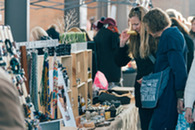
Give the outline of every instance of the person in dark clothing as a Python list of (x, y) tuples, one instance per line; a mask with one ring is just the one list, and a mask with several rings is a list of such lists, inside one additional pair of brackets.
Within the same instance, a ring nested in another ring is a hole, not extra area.
[[(118, 66), (125, 66), (132, 58), (128, 55), (132, 55), (136, 62), (137, 68), (137, 74), (134, 87), (135, 87), (135, 101), (136, 107), (140, 108), (139, 109), (139, 113), (141, 124), (141, 126), (142, 130), (148, 130), (153, 111), (153, 109), (149, 109), (143, 108), (142, 107), (140, 96), (140, 89), (141, 85), (138, 82), (142, 77), (149, 74), (153, 71), (154, 67), (154, 63), (150, 60), (149, 55), (153, 55), (155, 58), (155, 51), (156, 45), (155, 41), (153, 37), (148, 35), (148, 33), (144, 30), (146, 30), (142, 23), (143, 17), (147, 12), (147, 11), (148, 10), (141, 6), (137, 6), (139, 7), (132, 8), (129, 14), (130, 28), (132, 30), (136, 31), (137, 35), (129, 34), (128, 35), (127, 30), (125, 30), (121, 33), (120, 44), (120, 48), (115, 58), (116, 62)], [(142, 46), (145, 45), (142, 43), (146, 42), (150, 45), (146, 46)], [(144, 36), (141, 35), (144, 34)], [(126, 41), (130, 40), (129, 41), (129, 42)]]
[(97, 70), (101, 71), (105, 76), (106, 77), (108, 82), (110, 83), (112, 82), (118, 85), (120, 80), (121, 74), (121, 69), (120, 67), (116, 65), (114, 58), (115, 55), (119, 47), (119, 41), (120, 43), (119, 36), (118, 29), (117, 29), (115, 20), (111, 18), (107, 18), (103, 21), (102, 22), (104, 25), (98, 32), (94, 38), (94, 41), (96, 45), (97, 61)]
[(86, 33), (86, 41), (92, 41), (88, 34), (88, 32), (84, 29), (80, 28), (81, 31), (85, 33)]
[(171, 68), (167, 85), (158, 101), (157, 105), (154, 109), (151, 122), (151, 129), (154, 130), (174, 130), (176, 126), (178, 117), (178, 113), (181, 109), (178, 104), (181, 97), (182, 99), (184, 90), (187, 77), (186, 62), (185, 56), (187, 55), (187, 48), (184, 37), (177, 27), (169, 27), (171, 26), (171, 22), (169, 17), (165, 12), (158, 8), (155, 8), (151, 10), (144, 16), (143, 21), (146, 27), (148, 32), (154, 37), (160, 37), (156, 54), (156, 60), (154, 68), (154, 73), (160, 72), (169, 67)]
[(58, 31), (55, 30), (57, 30), (57, 26), (53, 24), (54, 25), (50, 25), (52, 26), (47, 30), (46, 31), (49, 37), (53, 38), (51, 39), (56, 39), (60, 40), (60, 36), (59, 38), (60, 35)]
[(172, 25), (171, 25), (172, 27), (176, 26), (181, 32), (183, 35), (188, 49), (187, 58), (187, 70), (188, 74), (191, 67), (192, 62), (194, 57), (194, 44), (192, 38), (191, 39), (188, 33), (188, 32), (180, 21), (175, 18), (171, 18)]

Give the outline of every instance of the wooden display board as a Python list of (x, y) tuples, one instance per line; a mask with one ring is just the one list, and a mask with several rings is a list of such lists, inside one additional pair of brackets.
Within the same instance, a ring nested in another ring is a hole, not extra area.
[(82, 83), (81, 84), (77, 86), (78, 91), (78, 95), (82, 97), (84, 97), (86, 108), (87, 106), (88, 92), (87, 84), (84, 82)]
[[(78, 97), (80, 94), (83, 98), (84, 96), (86, 106), (87, 108), (88, 95), (90, 98), (92, 102), (93, 93), (92, 92), (92, 86), (93, 80), (89, 77), (88, 70), (89, 67), (92, 72), (92, 51), (90, 50), (84, 50), (82, 51), (71, 53), (71, 55), (56, 57), (58, 61), (62, 64), (63, 67), (67, 67), (66, 68), (70, 81), (70, 88), (71, 89), (67, 90), (71, 104), (74, 115), (74, 117), (79, 116), (78, 109)], [(39, 71), (38, 78), (38, 82), (39, 86), (40, 86), (42, 71), (43, 59), (45, 58), (42, 56), (38, 56), (38, 73)], [(53, 55), (48, 57), (49, 61), (49, 70), (53, 70), (53, 63), (54, 59)], [(80, 79), (80, 82), (77, 82), (78, 79)], [(42, 107), (39, 104), (40, 108)]]
[(73, 86), (77, 86), (79, 83), (79, 82), (81, 83), (85, 81), (85, 74), (86, 74), (85, 70), (86, 72), (85, 63), (86, 65), (85, 60), (85, 55), (84, 51), (80, 51), (72, 53), (71, 52), (72, 58), (72, 73), (73, 71), (72, 75), (73, 81), (72, 80)]

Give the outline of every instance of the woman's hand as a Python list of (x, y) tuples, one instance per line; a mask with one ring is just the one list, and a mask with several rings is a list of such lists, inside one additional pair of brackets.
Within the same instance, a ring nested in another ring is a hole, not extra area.
[(184, 104), (183, 99), (178, 99), (177, 102), (177, 110), (179, 114), (182, 114), (184, 111)]
[(185, 118), (188, 123), (192, 123), (193, 122), (192, 113), (192, 108), (186, 108), (185, 117)]
[(130, 34), (127, 34), (127, 29), (123, 31), (122, 31), (120, 39), (120, 47), (124, 47), (128, 40), (130, 36)]
[(142, 78), (136, 81), (139, 82), (137, 83), (142, 84)]

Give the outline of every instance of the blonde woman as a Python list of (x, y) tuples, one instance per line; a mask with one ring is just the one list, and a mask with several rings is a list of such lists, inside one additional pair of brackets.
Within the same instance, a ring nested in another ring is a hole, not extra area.
[[(135, 100), (136, 105), (139, 109), (139, 113), (141, 124), (141, 126), (142, 130), (148, 130), (153, 111), (153, 109), (148, 109), (142, 108), (140, 96), (140, 85), (139, 81), (143, 76), (147, 75), (152, 72), (154, 67), (154, 63), (147, 56), (151, 55), (155, 56), (155, 52), (156, 46), (154, 39), (144, 30), (146, 30), (142, 23), (143, 17), (147, 12), (147, 9), (141, 6), (139, 6), (131, 9), (129, 15), (129, 23), (131, 31), (135, 31), (134, 34), (130, 34), (129, 35), (128, 30), (124, 30), (121, 34), (120, 41), (120, 48), (118, 53), (117, 54), (116, 59), (116, 63), (120, 66), (125, 66), (131, 59), (130, 54), (135, 59), (137, 66), (137, 74), (134, 87), (135, 87)], [(146, 42), (148, 44), (143, 44)]]
[[(42, 28), (38, 26), (34, 27), (31, 31), (31, 36), (33, 41), (44, 40), (51, 40), (52, 38), (48, 36), (47, 32)], [(38, 55), (40, 55), (44, 54), (43, 48), (39, 48), (37, 49), (38, 51)]]
[(34, 27), (31, 31), (31, 36), (33, 41), (42, 40), (47, 40), (51, 39), (48, 35), (46, 31), (42, 28), (39, 26)]

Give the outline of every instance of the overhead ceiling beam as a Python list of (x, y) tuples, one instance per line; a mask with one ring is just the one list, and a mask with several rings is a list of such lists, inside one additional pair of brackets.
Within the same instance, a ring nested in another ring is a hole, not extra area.
[[(58, 10), (64, 11), (70, 9), (79, 7), (83, 5), (88, 5), (95, 2), (103, 2), (113, 4), (122, 4), (135, 6), (137, 1), (138, 0), (123, 0), (119, 1), (105, 0), (81, 0), (80, 4), (79, 5), (75, 3), (76, 1), (67, 2), (66, 5), (70, 5), (66, 8), (62, 7), (57, 7), (60, 6), (64, 5), (66, 4), (62, 2), (58, 2), (51, 0), (30, 0), (30, 2), (31, 8), (36, 10), (46, 8)], [(99, 8), (101, 7), (97, 5), (98, 6), (87, 6), (86, 8), (92, 9)], [(4, 2), (2, 1), (0, 1), (0, 5), (1, 5), (0, 7), (2, 7), (0, 10), (0, 11), (4, 10)], [(44, 2), (53, 3), (54, 5), (47, 6), (40, 2)], [(149, 1), (152, 3), (152, 0)]]

